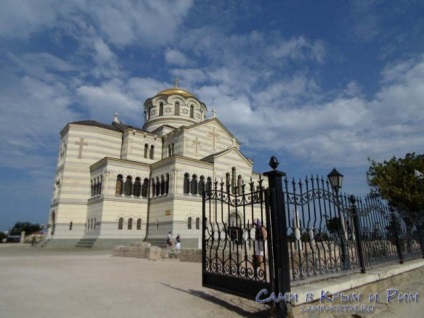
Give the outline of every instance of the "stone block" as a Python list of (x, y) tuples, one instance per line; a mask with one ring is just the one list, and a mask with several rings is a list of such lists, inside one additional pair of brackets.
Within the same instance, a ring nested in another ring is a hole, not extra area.
[[(161, 259), (162, 249), (159, 247), (153, 246), (149, 248), (148, 257), (149, 260), (157, 260)], [(150, 244), (149, 242), (148, 244)]]

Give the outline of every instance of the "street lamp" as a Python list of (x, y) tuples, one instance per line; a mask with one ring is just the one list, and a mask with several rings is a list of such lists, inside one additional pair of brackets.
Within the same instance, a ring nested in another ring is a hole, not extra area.
[(348, 269), (349, 265), (348, 266), (349, 261), (346, 249), (346, 244), (344, 234), (344, 224), (340, 209), (340, 203), (338, 196), (339, 191), (342, 187), (343, 179), (343, 175), (334, 168), (327, 176), (331, 186), (334, 191), (336, 195), (336, 201), (338, 214), (340, 223), (339, 232), (340, 239), (341, 255), (341, 260), (343, 269), (346, 270)]
[(340, 189), (342, 188), (343, 179), (343, 175), (338, 172), (334, 167), (333, 169), (328, 175), (328, 179), (332, 187), (336, 193), (337, 195), (339, 190)]

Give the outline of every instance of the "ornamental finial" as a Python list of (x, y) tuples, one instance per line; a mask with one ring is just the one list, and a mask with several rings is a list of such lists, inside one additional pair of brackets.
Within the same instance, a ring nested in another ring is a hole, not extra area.
[(269, 166), (270, 164), (271, 168), (275, 170), (278, 166), (279, 164), (278, 159), (274, 156), (273, 155), (270, 159)]

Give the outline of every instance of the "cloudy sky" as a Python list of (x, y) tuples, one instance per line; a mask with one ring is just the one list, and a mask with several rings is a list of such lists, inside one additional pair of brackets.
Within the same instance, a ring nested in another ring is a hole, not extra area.
[(343, 190), (360, 195), (367, 194), (366, 175), (369, 157), (380, 161), (411, 152), (424, 153), (424, 6), (423, 0), (383, 1), (289, 0), (281, 1), (230, 0), (226, 1), (162, 0), (123, 1), (91, 0), (58, 1), (52, 0), (0, 0), (0, 173), (3, 181), (0, 185), (0, 230), (6, 230), (17, 221), (47, 223), (59, 143), (59, 132), (68, 122), (85, 119), (111, 123), (114, 113), (118, 111), (123, 122), (142, 127), (142, 104), (160, 90), (173, 86), (174, 78), (179, 78), (179, 86), (195, 93), (242, 142), (242, 151), (255, 162), (254, 170), (261, 173), (270, 169), (267, 164), (271, 155), (276, 155), (281, 163), (279, 169), (296, 179), (313, 174), (326, 175), (334, 166), (345, 175)]

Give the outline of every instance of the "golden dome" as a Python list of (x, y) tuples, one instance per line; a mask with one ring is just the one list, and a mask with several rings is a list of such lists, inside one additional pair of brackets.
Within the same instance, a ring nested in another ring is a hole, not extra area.
[(173, 95), (180, 95), (187, 98), (189, 97), (193, 97), (196, 98), (195, 95), (194, 95), (188, 91), (181, 89), (177, 87), (173, 87), (173, 88), (166, 89), (161, 91), (158, 93), (157, 92), (157, 96), (160, 95), (164, 95), (168, 96)]

